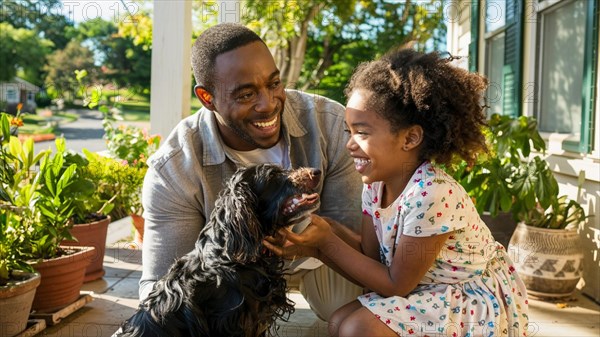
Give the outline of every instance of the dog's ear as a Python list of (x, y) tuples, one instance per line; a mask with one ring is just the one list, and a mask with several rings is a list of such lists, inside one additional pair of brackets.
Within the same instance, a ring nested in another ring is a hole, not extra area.
[(260, 224), (256, 216), (256, 209), (258, 201), (256, 196), (252, 191), (248, 183), (242, 179), (234, 179), (229, 182), (227, 187), (222, 192), (220, 197), (215, 205), (215, 210), (218, 210), (215, 220), (219, 222), (220, 229), (223, 234), (224, 245), (225, 249), (223, 253), (228, 255), (233, 260), (240, 262), (247, 262), (255, 260), (262, 245), (263, 235)]

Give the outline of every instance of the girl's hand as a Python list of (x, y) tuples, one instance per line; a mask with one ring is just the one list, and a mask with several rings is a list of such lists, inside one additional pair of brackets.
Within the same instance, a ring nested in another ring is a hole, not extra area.
[(320, 248), (329, 239), (331, 235), (334, 235), (330, 225), (326, 220), (315, 214), (311, 214), (311, 223), (302, 232), (298, 234), (288, 231), (282, 233), (289, 242), (305, 247)]
[(286, 229), (280, 229), (274, 237), (268, 237), (262, 242), (266, 247), (277, 255), (287, 259), (294, 259), (298, 257), (318, 257), (318, 249), (327, 239), (331, 235), (333, 235), (330, 225), (322, 218), (313, 214), (311, 217), (311, 223), (299, 234), (294, 233)]
[(285, 240), (284, 236), (290, 233), (287, 229), (283, 229), (274, 236), (266, 237), (263, 241), (263, 245), (275, 254), (287, 260), (294, 260), (298, 258), (305, 257), (318, 257), (318, 250), (314, 248), (308, 247), (303, 247), (295, 244), (289, 241)]

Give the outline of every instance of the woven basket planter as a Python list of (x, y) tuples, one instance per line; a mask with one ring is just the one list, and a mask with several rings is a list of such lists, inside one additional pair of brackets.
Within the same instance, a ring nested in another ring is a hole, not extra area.
[(520, 223), (517, 227), (510, 241), (509, 252), (516, 269), (527, 288), (529, 294), (537, 297), (548, 298), (556, 298), (567, 297), (573, 293), (582, 275), (583, 265), (583, 255), (581, 239), (576, 230), (554, 229), (549, 229), (533, 227)]

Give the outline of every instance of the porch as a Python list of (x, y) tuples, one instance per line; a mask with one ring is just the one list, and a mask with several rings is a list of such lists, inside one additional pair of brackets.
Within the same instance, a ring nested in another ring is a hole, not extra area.
[[(101, 279), (83, 285), (83, 292), (92, 294), (94, 300), (69, 316), (55, 326), (51, 326), (42, 331), (41, 335), (50, 336), (62, 336), (109, 337), (117, 329), (122, 321), (130, 317), (138, 306), (138, 282), (141, 275), (141, 250), (131, 241), (131, 226), (129, 217), (109, 224), (107, 247), (104, 263), (106, 275)], [(579, 292), (562, 302), (554, 303), (530, 299), (530, 336), (591, 336), (600, 336), (600, 306)], [(292, 290), (289, 295), (296, 304), (296, 310), (288, 322), (281, 322), (279, 335), (283, 337), (302, 336), (327, 336), (327, 324), (317, 318), (299, 292)]]

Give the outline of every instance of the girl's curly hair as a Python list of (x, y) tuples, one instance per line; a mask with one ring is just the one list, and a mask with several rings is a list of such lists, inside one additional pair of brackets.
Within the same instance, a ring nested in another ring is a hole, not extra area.
[(439, 164), (450, 164), (457, 155), (470, 164), (474, 162), (478, 153), (487, 150), (482, 127), (486, 125), (486, 118), (484, 112), (483, 93), (487, 86), (487, 79), (475, 73), (471, 73), (450, 64), (454, 57), (443, 58), (437, 53), (423, 53), (410, 49), (400, 48), (392, 50), (377, 60), (360, 64), (355, 71), (345, 91), (346, 96), (350, 97), (355, 89), (364, 89), (374, 93), (368, 104), (369, 108), (376, 112), (391, 123), (391, 130), (395, 133), (408, 126), (419, 125), (424, 129), (424, 141), (420, 153), (420, 160), (430, 160)]

